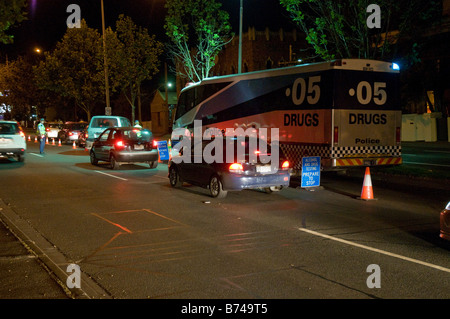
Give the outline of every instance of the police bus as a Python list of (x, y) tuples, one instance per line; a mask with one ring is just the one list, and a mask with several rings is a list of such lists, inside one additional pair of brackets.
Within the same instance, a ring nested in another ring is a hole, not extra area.
[(201, 120), (203, 129), (214, 127), (224, 132), (228, 128), (278, 128), (280, 147), (296, 172), (301, 169), (302, 157), (309, 156), (320, 156), (323, 170), (360, 166), (401, 165), (401, 109), (399, 93), (399, 68), (397, 64), (380, 61), (359, 59), (343, 59), (330, 61), (226, 76), (212, 77), (186, 87), (180, 93), (173, 124), (173, 129), (181, 128), (192, 131), (195, 120)]

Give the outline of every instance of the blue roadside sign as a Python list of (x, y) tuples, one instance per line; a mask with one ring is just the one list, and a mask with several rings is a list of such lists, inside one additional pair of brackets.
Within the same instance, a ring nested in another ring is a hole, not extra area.
[(303, 157), (302, 160), (302, 170), (301, 183), (301, 187), (313, 187), (320, 186), (320, 157)]
[(158, 151), (160, 159), (161, 160), (169, 160), (169, 151), (167, 143), (167, 141), (158, 141), (157, 144)]

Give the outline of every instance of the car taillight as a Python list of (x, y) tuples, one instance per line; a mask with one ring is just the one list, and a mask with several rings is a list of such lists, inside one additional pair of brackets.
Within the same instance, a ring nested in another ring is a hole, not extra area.
[(21, 136), (24, 138), (26, 138), (24, 132), (22, 131), (20, 131), (19, 134)]
[(242, 164), (238, 163), (234, 163), (229, 166), (229, 171), (233, 173), (241, 173), (243, 172), (243, 168)]
[(72, 136), (73, 134), (73, 132), (69, 132), (69, 134), (67, 135)]
[(115, 146), (119, 148), (123, 148), (124, 146), (124, 144), (122, 140), (118, 140), (120, 141), (116, 141)]
[(282, 169), (284, 170), (289, 169), (290, 165), (289, 160), (288, 162), (287, 160), (283, 162), (282, 165)]
[(46, 128), (47, 133), (49, 131), (51, 130), (48, 128)]
[(88, 138), (88, 133), (86, 131), (85, 136), (85, 138)]
[(156, 148), (157, 148), (158, 144), (159, 143), (155, 140), (153, 140), (153, 147)]

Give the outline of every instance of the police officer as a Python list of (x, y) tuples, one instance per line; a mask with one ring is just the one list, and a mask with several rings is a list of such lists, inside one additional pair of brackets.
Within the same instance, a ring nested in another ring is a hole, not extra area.
[(138, 120), (135, 120), (135, 124), (134, 127), (138, 128), (142, 128), (142, 126), (140, 125)]
[(45, 121), (43, 117), (42, 119), (41, 117), (40, 122), (37, 127), (37, 132), (40, 137), (40, 154), (43, 154), (46, 141), (46, 129), (44, 123)]

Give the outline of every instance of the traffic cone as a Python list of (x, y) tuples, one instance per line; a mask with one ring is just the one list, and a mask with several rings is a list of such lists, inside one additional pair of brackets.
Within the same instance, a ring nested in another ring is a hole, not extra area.
[(46, 144), (49, 144), (48, 138), (46, 138)]
[(59, 139), (58, 147), (59, 145), (59, 147), (62, 146), (61, 143), (61, 139)]
[(55, 144), (55, 139), (53, 137), (52, 142), (53, 147)]
[(77, 148), (76, 145), (75, 140), (73, 143), (73, 147), (71, 148), (76, 149)]
[(35, 136), (34, 144), (35, 143), (37, 143), (37, 136)]
[(28, 141), (31, 141), (31, 136), (29, 134), (28, 139)]
[(362, 190), (361, 195), (362, 196), (357, 199), (368, 200), (373, 200), (375, 199), (373, 193), (372, 183), (371, 180), (370, 171), (369, 167), (366, 167), (365, 173)]

